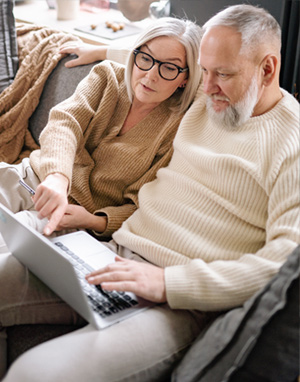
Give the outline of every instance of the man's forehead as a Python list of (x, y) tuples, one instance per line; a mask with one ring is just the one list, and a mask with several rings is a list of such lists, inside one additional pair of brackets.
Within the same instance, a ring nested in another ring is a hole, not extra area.
[(231, 68), (235, 66), (238, 67), (241, 65), (244, 58), (240, 55), (241, 47), (241, 35), (236, 31), (232, 28), (224, 27), (213, 27), (205, 33), (202, 39), (200, 47), (200, 64), (204, 66), (210, 63), (216, 68), (223, 69), (229, 67)]
[(201, 41), (200, 46), (200, 50), (213, 47), (216, 49), (226, 49), (227, 51), (231, 51), (239, 52), (241, 48), (242, 44), (242, 37), (240, 32), (235, 29), (231, 27), (223, 26), (217, 26), (211, 28), (205, 32)]

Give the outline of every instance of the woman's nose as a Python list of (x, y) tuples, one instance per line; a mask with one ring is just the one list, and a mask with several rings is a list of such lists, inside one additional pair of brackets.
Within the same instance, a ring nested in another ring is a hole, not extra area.
[(153, 80), (156, 80), (159, 76), (159, 66), (156, 62), (151, 69), (146, 72), (146, 73), (148, 77), (149, 78)]

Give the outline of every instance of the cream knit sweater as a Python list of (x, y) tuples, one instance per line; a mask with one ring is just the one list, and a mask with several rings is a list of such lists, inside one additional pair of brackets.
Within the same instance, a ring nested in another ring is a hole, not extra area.
[(64, 174), (70, 180), (70, 202), (84, 207), (91, 213), (107, 214), (108, 220), (107, 230), (100, 237), (109, 237), (136, 208), (138, 191), (144, 183), (154, 179), (157, 171), (162, 166), (166, 166), (172, 155), (172, 143), (182, 116), (174, 113), (170, 110), (171, 99), (165, 101), (158, 106), (131, 130), (122, 135), (118, 135), (130, 109), (130, 105), (124, 81), (124, 66), (107, 61), (94, 67), (90, 74), (79, 84), (73, 96), (58, 105), (51, 110), (49, 120), (40, 137), (41, 149), (33, 152), (30, 157), (31, 166), (41, 181), (49, 174), (56, 172)]
[(299, 224), (300, 213), (299, 204), (300, 195), (299, 166), (299, 103), (289, 94), (282, 89), (283, 98), (272, 110), (263, 115), (252, 118), (239, 129), (229, 130), (216, 127), (206, 114), (205, 96), (200, 88), (194, 103), (182, 120), (174, 142), (174, 153), (169, 166), (158, 171), (157, 179), (143, 186), (139, 194), (139, 208), (112, 237), (116, 242), (139, 254), (152, 263), (165, 268), (165, 279), (168, 303), (173, 308), (209, 310), (220, 310), (240, 305), (269, 280), (278, 270), (288, 255), (300, 241)]

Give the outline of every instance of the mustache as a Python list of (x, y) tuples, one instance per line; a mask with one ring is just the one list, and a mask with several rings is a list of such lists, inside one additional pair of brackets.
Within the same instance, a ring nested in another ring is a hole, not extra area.
[(218, 101), (225, 101), (230, 102), (229, 98), (225, 96), (217, 95), (212, 95), (209, 97), (213, 100)]

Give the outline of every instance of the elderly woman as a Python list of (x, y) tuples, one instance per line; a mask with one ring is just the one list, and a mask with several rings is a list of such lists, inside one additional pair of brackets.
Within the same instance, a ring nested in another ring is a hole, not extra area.
[[(134, 211), (138, 202), (137, 194), (143, 184), (154, 179), (158, 169), (169, 162), (172, 152), (172, 142), (183, 114), (187, 110), (193, 99), (200, 79), (200, 72), (197, 64), (201, 32), (200, 28), (192, 22), (171, 18), (165, 18), (154, 23), (140, 35), (130, 54), (126, 67), (109, 61), (105, 61), (95, 66), (91, 72), (78, 86), (73, 96), (58, 105), (51, 110), (48, 123), (40, 137), (41, 149), (35, 151), (19, 165), (14, 166), (3, 163), (0, 166), (0, 202), (16, 213), (22, 211), (19, 215), (42, 232), (49, 236), (54, 230), (71, 229), (88, 229), (102, 239), (109, 238)], [(36, 191), (33, 197), (18, 184), (21, 178)]]

